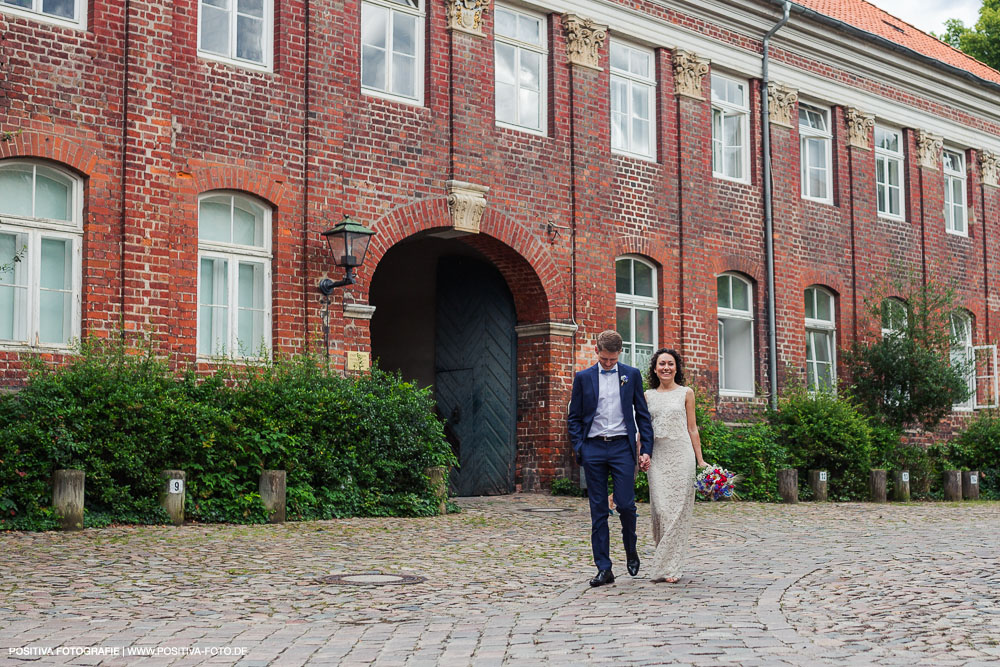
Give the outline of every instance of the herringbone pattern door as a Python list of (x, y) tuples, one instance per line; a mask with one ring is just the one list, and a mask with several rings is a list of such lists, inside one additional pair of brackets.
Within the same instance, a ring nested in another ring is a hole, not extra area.
[(514, 490), (516, 396), (515, 391), (515, 313), (512, 298), (504, 280), (495, 268), (478, 260), (462, 257), (445, 257), (439, 261), (437, 276), (435, 394), (441, 414), (448, 419), (460, 442), (459, 455), (460, 467), (451, 474), (452, 491), (458, 495), (490, 495), (510, 493)]

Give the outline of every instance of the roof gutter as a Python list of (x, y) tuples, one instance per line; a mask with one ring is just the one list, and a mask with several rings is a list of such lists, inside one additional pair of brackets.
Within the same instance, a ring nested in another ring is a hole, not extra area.
[(768, 66), (770, 38), (789, 21), (791, 3), (787, 0), (783, 1), (783, 18), (763, 37), (761, 100), (763, 171), (763, 193), (764, 197), (767, 303), (768, 337), (768, 371), (770, 402), (771, 410), (777, 410), (778, 404), (776, 333), (773, 225), (773, 186), (772, 182), (768, 86), (769, 82)]
[(852, 36), (875, 43), (880, 46), (907, 56), (922, 63), (989, 89), (1000, 94), (1000, 83), (983, 78), (969, 71), (942, 61), (850, 24), (797, 4), (791, 3), (787, 0), (767, 0), (770, 4), (780, 6), (791, 4), (792, 11), (808, 19), (844, 32)]

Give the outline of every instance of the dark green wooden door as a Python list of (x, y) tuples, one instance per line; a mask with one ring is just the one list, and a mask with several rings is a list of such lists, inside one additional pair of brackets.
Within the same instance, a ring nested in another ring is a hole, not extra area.
[(458, 443), (460, 467), (452, 472), (451, 490), (459, 496), (513, 493), (516, 450), (515, 312), (512, 297), (502, 277), (494, 267), (476, 259), (464, 257), (444, 257), (438, 263), (437, 280), (435, 363), (435, 395), (441, 415), (447, 418)]

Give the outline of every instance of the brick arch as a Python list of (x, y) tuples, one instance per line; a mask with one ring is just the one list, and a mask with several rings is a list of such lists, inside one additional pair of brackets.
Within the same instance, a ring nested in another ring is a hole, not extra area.
[(41, 134), (30, 132), (20, 132), (7, 141), (0, 141), (0, 159), (15, 158), (37, 158), (49, 160), (71, 168), (81, 174), (88, 177), (95, 173), (99, 157), (96, 152), (80, 144), (58, 135)]
[(229, 165), (214, 165), (201, 168), (195, 168), (189, 173), (182, 172), (181, 178), (188, 181), (188, 187), (178, 187), (179, 191), (184, 190), (197, 196), (206, 192), (217, 190), (229, 190), (243, 192), (257, 197), (267, 202), (276, 208), (280, 209), (285, 190), (282, 176), (264, 171)]
[(661, 269), (667, 265), (670, 253), (668, 246), (658, 238), (654, 238), (634, 236), (618, 236), (614, 242), (615, 258), (625, 255), (637, 255), (648, 259), (655, 263)]
[[(552, 319), (552, 303), (557, 295), (568, 293), (568, 288), (548, 250), (518, 223), (497, 210), (486, 207), (480, 226), (480, 234), (463, 237), (462, 241), (483, 253), (500, 271), (512, 293), (519, 323), (545, 322)], [(419, 232), (452, 227), (452, 221), (445, 197), (421, 200), (392, 210), (372, 226), (377, 232), (369, 246), (369, 258), (359, 272), (367, 285), (382, 259), (390, 247)]]
[(724, 273), (736, 272), (744, 274), (758, 285), (764, 281), (763, 269), (757, 262), (749, 258), (737, 255), (729, 254), (724, 255), (716, 256), (710, 260), (709, 265), (712, 275), (716, 277)]
[(843, 280), (841, 276), (833, 272), (818, 270), (807, 270), (802, 273), (800, 291), (804, 291), (805, 289), (814, 285), (824, 287), (833, 293), (838, 296), (842, 296), (844, 292)]

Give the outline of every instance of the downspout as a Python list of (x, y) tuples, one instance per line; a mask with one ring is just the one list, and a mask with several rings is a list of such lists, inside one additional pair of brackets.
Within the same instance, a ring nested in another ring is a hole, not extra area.
[(769, 80), (768, 71), (770, 38), (789, 20), (791, 2), (786, 0), (783, 5), (783, 17), (763, 38), (761, 100), (764, 198), (767, 295), (768, 343), (768, 373), (771, 409), (776, 410), (778, 405), (777, 388), (777, 357), (774, 284), (773, 207), (769, 111), (768, 102), (768, 88)]
[[(311, 111), (310, 88), (311, 46), (311, 0), (304, 0), (304, 28), (305, 32), (304, 55), (304, 75), (303, 86), (304, 104), (302, 166), (302, 264), (303, 286), (303, 329), (304, 333), (303, 350), (307, 352), (311, 349), (309, 330), (310, 287), (309, 278), (309, 191), (310, 184), (309, 171), (310, 111)], [(329, 355), (328, 347), (323, 353)]]
[(121, 154), (121, 177), (120, 248), (119, 258), (120, 286), (119, 306), (120, 334), (122, 342), (124, 342), (126, 327), (126, 293), (125, 256), (127, 245), (127, 159), (128, 125), (130, 76), (129, 68), (131, 31), (130, 18), (130, 0), (125, 0), (124, 6), (123, 29), (124, 34), (123, 55), (122, 121)]

